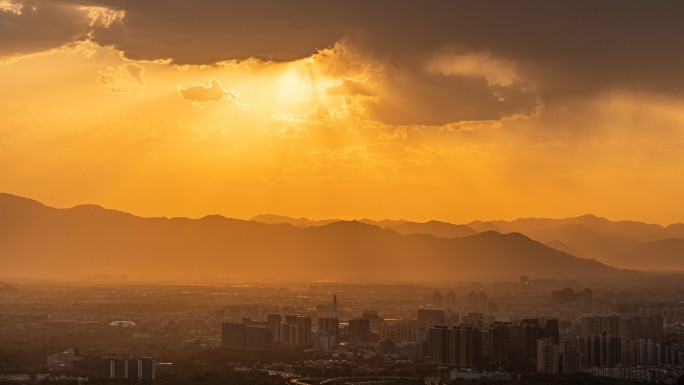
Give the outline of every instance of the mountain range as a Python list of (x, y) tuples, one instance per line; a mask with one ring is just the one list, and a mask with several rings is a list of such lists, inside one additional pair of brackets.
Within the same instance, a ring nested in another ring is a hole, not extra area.
[(248, 221), (212, 215), (197, 219), (181, 218), (145, 218), (93, 205), (83, 205), (65, 209), (52, 208), (33, 200), (8, 194), (0, 194), (0, 276), (8, 277), (70, 278), (96, 274), (126, 274), (132, 278), (155, 279), (208, 276), (238, 277), (244, 279), (295, 281), (325, 279), (384, 282), (411, 281), (448, 282), (482, 280), (501, 280), (514, 281), (522, 274), (542, 278), (603, 278), (635, 274), (588, 258), (580, 258), (548, 246), (511, 229), (510, 222), (490, 224), (504, 233), (491, 230), (486, 222), (479, 225), (455, 225), (443, 222), (375, 221), (313, 221), (283, 217), (264, 216)]
[[(665, 226), (634, 221), (613, 221), (592, 215), (585, 215), (577, 217), (559, 219), (543, 218), (522, 218), (511, 221), (475, 221), (463, 224), (454, 224), (436, 221), (431, 221), (423, 223), (404, 221), (398, 224), (390, 223), (384, 227), (402, 234), (428, 234), (438, 237), (463, 237), (489, 231), (495, 231), (503, 234), (519, 233), (559, 251), (582, 258), (594, 259), (603, 263), (624, 268), (648, 271), (684, 271), (684, 224), (679, 223)], [(288, 223), (297, 226), (297, 222), (289, 220), (285, 217), (280, 217), (280, 223)], [(308, 221), (307, 226), (316, 226), (316, 221)], [(252, 219), (260, 222), (260, 217), (256, 217)], [(303, 218), (298, 221), (307, 221)]]

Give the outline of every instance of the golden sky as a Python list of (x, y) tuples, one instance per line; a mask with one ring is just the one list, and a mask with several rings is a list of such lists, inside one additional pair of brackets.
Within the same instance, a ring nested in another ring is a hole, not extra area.
[(460, 222), (535, 216), (562, 217), (592, 213), (612, 219), (633, 219), (666, 224), (683, 221), (684, 209), (684, 19), (684, 3), (646, 0), (631, 2), (512, 1), (508, 2), (318, 0), (194, 1), (0, 0), (0, 191), (29, 197), (62, 208), (90, 202), (144, 216), (201, 216), (214, 213), (242, 219), (265, 213), (316, 218), (395, 218)]

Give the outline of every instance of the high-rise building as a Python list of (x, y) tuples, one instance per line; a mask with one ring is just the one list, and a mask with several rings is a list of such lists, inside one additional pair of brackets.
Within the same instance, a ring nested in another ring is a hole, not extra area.
[(335, 347), (339, 340), (339, 320), (336, 318), (318, 318), (318, 329), (313, 338), (314, 350), (329, 352)]
[(456, 328), (458, 331), (458, 342), (459, 346), (458, 355), (458, 367), (471, 368), (475, 367), (481, 356), (481, 335), (478, 329), (471, 325), (462, 325)]
[(369, 319), (359, 318), (349, 320), (348, 325), (348, 333), (350, 341), (355, 342), (370, 342), (370, 324)]
[(336, 318), (318, 318), (318, 330), (326, 333), (336, 338), (339, 338), (339, 320)]
[(338, 305), (337, 296), (335, 295), (333, 295), (333, 301), (332, 306), (333, 304), (333, 310), (332, 317), (335, 318), (339, 318), (338, 309)]
[(509, 345), (510, 341), (508, 325), (501, 323), (496, 323), (489, 329), (489, 343), (490, 341), (489, 356), (490, 360), (494, 362), (501, 362), (509, 359), (510, 355)]
[(132, 357), (128, 358), (114, 357), (102, 357), (100, 366), (101, 368), (101, 376), (105, 378), (119, 380), (139, 380), (137, 381), (154, 380), (156, 377), (156, 367), (155, 360), (150, 357)]
[(652, 339), (654, 341), (661, 342), (663, 337), (663, 319), (660, 317), (638, 317), (620, 318), (617, 316), (611, 316), (607, 317), (585, 317), (581, 319), (580, 336), (586, 336), (600, 334), (605, 334), (619, 337), (626, 340), (632, 340), (642, 338)]
[(468, 296), (468, 305), (469, 311), (473, 312), (477, 311), (477, 304), (478, 299), (477, 294), (473, 291), (472, 290)]
[(521, 325), (521, 337), (520, 341), (521, 357), (525, 359), (534, 360), (537, 355), (537, 341), (541, 336), (541, 330), (539, 326), (539, 319), (524, 319)]
[(313, 345), (313, 349), (322, 352), (329, 352), (333, 350), (337, 343), (336, 338), (330, 334), (320, 330), (313, 333), (312, 341)]
[(593, 292), (590, 288), (585, 288), (581, 293), (578, 300), (578, 304), (580, 312), (589, 313), (593, 312), (594, 307), (593, 300)]
[(271, 350), (273, 347), (273, 339), (272, 330), (268, 327), (264, 325), (248, 325), (245, 329), (245, 349), (250, 350)]
[(481, 336), (480, 331), (471, 325), (462, 325), (450, 328), (442, 325), (432, 327), (428, 329), (428, 346), (430, 362), (440, 365), (446, 365), (465, 368), (470, 368), (475, 367), (481, 355)]
[(430, 361), (431, 363), (439, 365), (444, 365), (448, 364), (449, 348), (449, 340), (448, 336), (449, 328), (446, 326), (435, 326), (428, 329), (428, 346)]
[(443, 310), (435, 309), (417, 309), (417, 319), (419, 326), (424, 327), (432, 325), (444, 323), (445, 319), (445, 314)]
[(550, 339), (539, 339), (537, 342), (537, 352), (536, 356), (537, 360), (537, 372), (545, 374), (560, 374), (560, 366), (559, 368), (560, 358), (559, 345), (555, 344), (554, 345)]
[(282, 322), (282, 316), (279, 314), (267, 314), (267, 325), (272, 331), (273, 341), (281, 341), (280, 333), (281, 329), (280, 325)]
[(245, 344), (246, 330), (247, 324), (240, 322), (222, 322), (222, 342), (223, 347), (227, 348), (236, 349), (245, 349)]
[(446, 296), (446, 303), (447, 307), (452, 307), (456, 305), (456, 296), (454, 292), (453, 291), (449, 291), (449, 292)]
[(395, 325), (396, 333), (395, 337), (397, 341), (406, 342), (417, 342), (417, 338), (416, 331), (418, 328), (418, 322), (414, 320), (403, 320), (405, 321), (400, 321)]
[(223, 347), (231, 349), (264, 350), (270, 350), (273, 346), (273, 336), (272, 329), (265, 325), (255, 325), (239, 322), (224, 322), (222, 325), (222, 333)]
[(442, 305), (442, 296), (441, 292), (437, 291), (436, 290), (433, 294), (432, 299), (433, 306), (437, 307), (441, 307)]
[(522, 335), (522, 328), (520, 324), (511, 324), (506, 326), (508, 332), (509, 340), (509, 357), (513, 357), (518, 358), (522, 357), (521, 343)]
[(488, 304), (489, 304), (487, 296), (484, 292), (480, 292), (480, 293), (477, 298), (477, 311), (483, 312), (487, 312), (488, 310)]
[(546, 337), (551, 340), (551, 344), (556, 345), (560, 345), (560, 331), (559, 326), (558, 319), (547, 319), (546, 322), (545, 333)]
[(564, 344), (562, 350), (562, 365), (561, 370), (564, 375), (569, 375), (581, 372), (581, 356), (580, 352), (576, 347), (569, 344)]
[(253, 322), (258, 322), (263, 321), (262, 314), (258, 305), (248, 304), (243, 304), (239, 305), (228, 305), (223, 308), (223, 313), (222, 322), (241, 322), (247, 320)]
[(584, 355), (585, 359), (584, 366), (593, 367), (614, 367), (621, 362), (622, 346), (621, 341), (619, 337), (603, 334), (601, 335), (591, 335), (585, 337), (584, 350)]
[(307, 316), (291, 315), (285, 315), (285, 321), (280, 326), (280, 342), (285, 344), (301, 346), (306, 346), (311, 344), (311, 331), (312, 329), (311, 318)]
[(575, 302), (575, 294), (573, 289), (571, 288), (566, 288), (561, 291), (561, 302), (564, 304), (570, 304)]
[(379, 315), (377, 310), (364, 310), (362, 311), (362, 315), (361, 317), (365, 319), (374, 320), (379, 319)]

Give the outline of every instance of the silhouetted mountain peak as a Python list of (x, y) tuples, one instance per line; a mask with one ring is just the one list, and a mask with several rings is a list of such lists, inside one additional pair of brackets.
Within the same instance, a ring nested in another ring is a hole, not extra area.
[(383, 229), (377, 226), (355, 220), (340, 220), (319, 227), (322, 229), (333, 230), (358, 231), (383, 231)]
[(2, 192), (0, 192), (0, 205), (10, 206), (29, 207), (47, 207), (42, 203), (36, 200)]

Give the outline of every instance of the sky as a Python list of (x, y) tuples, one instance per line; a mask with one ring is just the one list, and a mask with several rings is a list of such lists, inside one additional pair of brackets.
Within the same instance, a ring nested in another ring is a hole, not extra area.
[(684, 220), (684, 2), (654, 0), (614, 1), (310, 0), (0, 0), (0, 191), (33, 198), (57, 208), (92, 203), (144, 216), (202, 216), (213, 213), (242, 219), (265, 213), (314, 218), (386, 218), (459, 222), (527, 217), (568, 217), (591, 213), (613, 219), (630, 219), (666, 224)]

